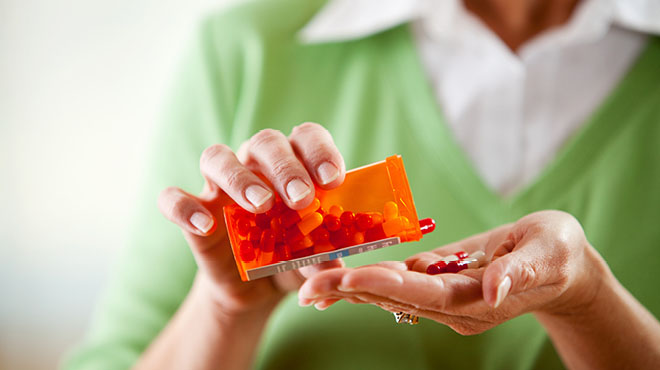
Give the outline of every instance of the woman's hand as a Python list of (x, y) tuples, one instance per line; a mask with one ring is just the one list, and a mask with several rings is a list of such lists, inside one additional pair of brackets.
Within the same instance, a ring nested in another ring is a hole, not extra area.
[[(355, 303), (373, 304), (392, 312), (402, 311), (431, 319), (444, 324), (462, 334), (477, 334), (526, 312), (543, 312), (553, 314), (570, 314), (587, 309), (599, 290), (608, 270), (604, 262), (587, 241), (582, 228), (576, 219), (567, 213), (556, 211), (544, 211), (528, 215), (516, 222), (438, 249), (413, 256), (404, 263), (386, 263), (354, 269), (344, 268), (321, 272), (305, 282), (299, 292), (300, 305), (315, 304), (317, 308), (323, 309), (340, 299)], [(425, 274), (427, 267), (441, 258), (459, 251), (473, 252), (481, 249), (492, 262), (478, 269), (435, 275)]]
[[(223, 314), (233, 316), (243, 314), (249, 311), (272, 308), (285, 292), (298, 288), (307, 276), (318, 270), (342, 265), (342, 261), (334, 261), (250, 282), (242, 282), (237, 271), (223, 220), (222, 207), (234, 201), (250, 212), (261, 213), (270, 209), (274, 203), (274, 192), (278, 193), (288, 207), (298, 210), (309, 205), (314, 198), (314, 182), (327, 190), (342, 184), (345, 174), (344, 162), (328, 131), (318, 124), (304, 123), (294, 128), (289, 138), (277, 130), (262, 130), (242, 145), (236, 155), (228, 146), (217, 144), (204, 150), (200, 160), (201, 173), (206, 180), (204, 190), (197, 197), (175, 187), (164, 189), (159, 198), (159, 207), (163, 215), (181, 228), (199, 267), (196, 285), (203, 291), (202, 295), (211, 299)], [(272, 188), (256, 174), (261, 173), (270, 183)]]

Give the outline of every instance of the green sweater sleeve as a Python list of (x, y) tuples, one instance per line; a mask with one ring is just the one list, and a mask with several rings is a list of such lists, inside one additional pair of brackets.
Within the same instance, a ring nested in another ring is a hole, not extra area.
[(82, 344), (65, 359), (62, 368), (71, 369), (128, 368), (165, 326), (188, 292), (196, 270), (196, 265), (179, 229), (160, 214), (156, 204), (159, 192), (168, 186), (176, 186), (196, 194), (202, 189), (203, 181), (198, 169), (199, 157), (204, 148), (214, 142), (227, 142), (231, 134), (232, 111), (227, 108), (233, 104), (227, 97), (233, 86), (231, 80), (218, 78), (223, 64), (217, 58), (218, 52), (211, 38), (213, 24), (207, 21), (199, 28), (191, 47), (184, 60), (173, 90), (173, 94), (167, 101), (150, 150), (151, 155), (145, 170), (146, 180), (137, 204), (129, 240), (115, 263), (110, 280), (95, 312), (90, 329)]

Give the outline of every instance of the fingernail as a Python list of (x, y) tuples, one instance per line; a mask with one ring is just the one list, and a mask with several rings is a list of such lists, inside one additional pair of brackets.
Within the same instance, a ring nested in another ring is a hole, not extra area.
[(505, 276), (505, 277), (499, 284), (497, 289), (496, 300), (494, 306), (494, 308), (496, 308), (500, 305), (507, 295), (508, 294), (512, 284), (511, 280), (509, 276)]
[(325, 185), (330, 183), (337, 179), (339, 175), (339, 171), (336, 166), (329, 162), (324, 162), (317, 168), (317, 173), (321, 183), (321, 185)]
[(245, 196), (250, 203), (255, 207), (258, 208), (267, 202), (272, 196), (272, 192), (259, 185), (250, 185), (245, 191)]
[(299, 300), (299, 302), (298, 303), (300, 307), (306, 307), (311, 305), (315, 302), (313, 301), (307, 300), (303, 299), (305, 300)]
[(323, 311), (328, 308), (328, 307), (324, 305), (321, 303), (316, 303), (314, 306), (317, 310), (322, 311)]
[(205, 214), (201, 212), (195, 212), (190, 218), (189, 222), (199, 230), (204, 233), (209, 231), (213, 225), (213, 219)]
[(296, 202), (304, 198), (311, 193), (311, 189), (306, 183), (299, 179), (293, 179), (287, 184), (286, 191), (289, 198), (292, 202)]

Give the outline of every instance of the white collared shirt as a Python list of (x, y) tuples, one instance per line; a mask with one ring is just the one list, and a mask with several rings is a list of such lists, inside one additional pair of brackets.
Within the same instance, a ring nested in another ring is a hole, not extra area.
[(412, 22), (415, 42), (438, 102), (455, 137), (487, 184), (502, 195), (512, 194), (530, 183), (552, 160), (562, 146), (588, 119), (635, 61), (645, 44), (647, 34), (660, 34), (660, 0), (586, 0), (580, 3), (568, 23), (547, 31), (529, 41), (514, 53), (479, 19), (464, 8), (461, 0), (331, 0), (301, 31), (300, 37), (307, 43), (332, 42), (362, 38), (407, 22)]

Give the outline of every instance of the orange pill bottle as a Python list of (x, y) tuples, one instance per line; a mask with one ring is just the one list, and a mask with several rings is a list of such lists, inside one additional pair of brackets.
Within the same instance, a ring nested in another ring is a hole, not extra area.
[(379, 162), (348, 171), (342, 185), (332, 190), (324, 190), (317, 187), (314, 202), (303, 210), (291, 210), (278, 198), (274, 207), (263, 215), (249, 213), (236, 204), (224, 206), (224, 215), (229, 237), (236, 262), (242, 280), (247, 281), (298, 268), (405, 242), (421, 240), (423, 234), (434, 230), (435, 224), (432, 219), (419, 220), (401, 156), (396, 155)]

